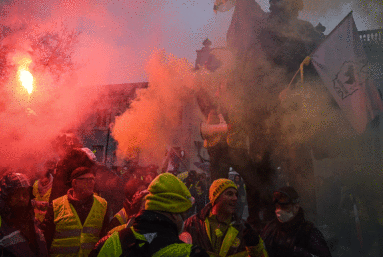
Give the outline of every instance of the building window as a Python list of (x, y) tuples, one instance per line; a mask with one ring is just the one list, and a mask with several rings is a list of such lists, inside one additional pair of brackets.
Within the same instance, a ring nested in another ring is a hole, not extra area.
[(95, 155), (98, 162), (103, 162), (104, 160), (104, 146), (102, 145), (93, 145), (92, 148), (92, 150)]

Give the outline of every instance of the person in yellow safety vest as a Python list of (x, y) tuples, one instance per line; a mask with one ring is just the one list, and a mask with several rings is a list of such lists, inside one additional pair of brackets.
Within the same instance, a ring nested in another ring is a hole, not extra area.
[(129, 218), (128, 214), (126, 212), (125, 208), (122, 208), (120, 211), (115, 214), (114, 218), (115, 218), (119, 221), (120, 225), (126, 224), (128, 222)]
[(190, 193), (185, 184), (172, 174), (168, 173), (164, 173), (156, 177), (151, 183), (148, 188), (149, 193), (146, 197), (145, 202), (145, 209), (140, 212), (135, 218), (133, 225), (122, 230), (115, 232), (109, 237), (103, 238), (96, 246), (88, 257), (99, 256), (139, 256), (176, 257), (180, 256), (205, 257), (209, 256), (205, 251), (197, 246), (185, 243), (178, 238), (183, 230), (183, 224), (188, 211), (192, 206), (192, 198)]
[(40, 179), (35, 181), (33, 185), (33, 190), (32, 192), (35, 198), (32, 201), (32, 206), (33, 204), (36, 219), (40, 222), (43, 222), (48, 206), (49, 198), (51, 193), (52, 187), (53, 177), (52, 172), (53, 174), (54, 169), (48, 169), (44, 175), (44, 177)]
[(236, 212), (237, 201), (238, 195), (237, 188), (233, 181), (226, 179), (217, 179), (212, 184), (209, 190), (209, 197), (210, 203), (207, 204), (202, 211), (194, 215), (186, 220), (184, 231), (189, 232), (192, 237), (192, 242), (204, 249), (212, 256), (218, 256), (222, 257), (231, 256), (235, 257), (244, 256), (267, 257), (268, 255), (261, 238), (252, 228), (248, 223), (237, 217)]
[(47, 242), (48, 247), (51, 256), (88, 256), (90, 252), (99, 239), (106, 234), (106, 230), (109, 220), (106, 200), (98, 196), (93, 193), (95, 182), (95, 174), (90, 168), (84, 167), (79, 167), (72, 172), (70, 179), (72, 187), (68, 190), (67, 194), (54, 200), (47, 213), (43, 225), (44, 232)]
[[(147, 188), (147, 184), (142, 180), (135, 178), (131, 178), (125, 185), (124, 187), (125, 199), (123, 203), (123, 208), (117, 212), (109, 223), (107, 231), (109, 231), (116, 227), (127, 223), (131, 216), (136, 214), (139, 212), (142, 200), (139, 204), (134, 201), (136, 201), (139, 193), (143, 192)], [(142, 194), (141, 198), (145, 197)]]

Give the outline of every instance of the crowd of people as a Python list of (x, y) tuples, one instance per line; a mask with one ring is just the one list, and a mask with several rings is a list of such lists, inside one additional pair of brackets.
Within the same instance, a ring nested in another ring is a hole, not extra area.
[(150, 180), (135, 176), (126, 183), (123, 192), (125, 198), (118, 211), (114, 213), (109, 202), (99, 195), (95, 189), (97, 170), (91, 152), (85, 149), (73, 148), (56, 166), (47, 161), (46, 171), (41, 178), (32, 183), (26, 174), (10, 171), (5, 172), (0, 179), (0, 256), (196, 256), (303, 256), (332, 256), (322, 234), (312, 223), (305, 220), (303, 210), (299, 205), (299, 196), (293, 187), (284, 187), (274, 193), (275, 212), (276, 218), (261, 231), (255, 229), (243, 219), (241, 207), (245, 187), (238, 174), (233, 180), (222, 178), (215, 180), (210, 184), (205, 174), (201, 175), (194, 170), (187, 172), (186, 177), (181, 179), (170, 173), (163, 173)]

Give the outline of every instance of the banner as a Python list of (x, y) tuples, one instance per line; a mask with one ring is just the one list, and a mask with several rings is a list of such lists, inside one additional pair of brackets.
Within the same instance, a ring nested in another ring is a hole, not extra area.
[(377, 89), (369, 75), (368, 65), (368, 61), (351, 12), (343, 20), (326, 38), (314, 52), (311, 56), (312, 63), (323, 81), (353, 127), (359, 133), (363, 133), (368, 123), (374, 118), (376, 113), (383, 110), (383, 106)]

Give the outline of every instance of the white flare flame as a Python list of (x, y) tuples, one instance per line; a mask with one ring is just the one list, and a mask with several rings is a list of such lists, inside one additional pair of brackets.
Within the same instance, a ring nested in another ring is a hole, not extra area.
[(28, 91), (28, 94), (31, 94), (33, 90), (33, 76), (28, 70), (22, 69), (20, 70), (19, 71), (19, 78), (21, 82), (23, 87)]
[(18, 63), (20, 64), (18, 72), (19, 78), (20, 81), (22, 85), (28, 92), (28, 94), (31, 94), (33, 90), (33, 83), (34, 79), (33, 76), (29, 70), (28, 67), (32, 60), (28, 58), (24, 58)]

